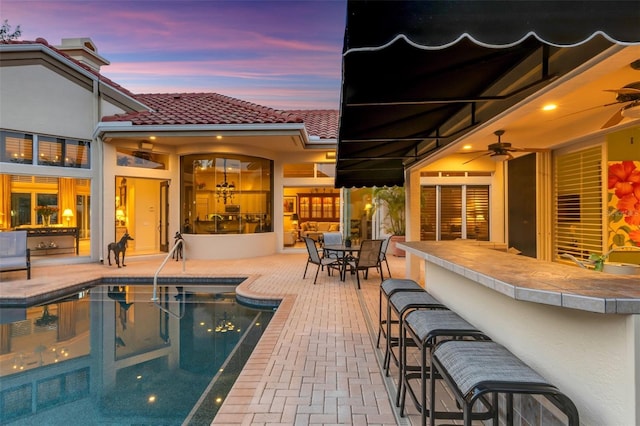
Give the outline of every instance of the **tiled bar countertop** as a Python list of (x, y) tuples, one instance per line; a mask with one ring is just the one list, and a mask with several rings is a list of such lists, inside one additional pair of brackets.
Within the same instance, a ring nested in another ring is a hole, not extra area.
[[(543, 261), (507, 252), (497, 244), (466, 240), (433, 242), (407, 242), (397, 245), (406, 250), (409, 272), (413, 275), (419, 273), (414, 262), (424, 261), (424, 286), (433, 296), (521, 359), (571, 398), (578, 408), (581, 425), (640, 425), (639, 397), (640, 393), (640, 341), (640, 275), (614, 275), (556, 262)], [(537, 418), (540, 424), (554, 424), (564, 421), (561, 415), (551, 414), (549, 404), (543, 398), (521, 410), (532, 425)], [(545, 416), (556, 417), (552, 421)]]
[(458, 274), (505, 295), (518, 300), (582, 310), (592, 312), (612, 314), (640, 314), (640, 275), (617, 275), (604, 273), (555, 262), (543, 261), (493, 248), (492, 244), (467, 241), (437, 241), (402, 242), (399, 246), (414, 255)]

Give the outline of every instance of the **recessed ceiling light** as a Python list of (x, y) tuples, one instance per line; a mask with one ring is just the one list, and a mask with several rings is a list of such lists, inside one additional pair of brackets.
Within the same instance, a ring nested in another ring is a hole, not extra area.
[(217, 135), (216, 138), (217, 139), (219, 140), (223, 138), (222, 137), (221, 135)]
[(472, 145), (468, 144), (466, 145), (465, 145), (461, 148), (464, 150), (470, 150), (472, 147)]
[(545, 111), (551, 111), (556, 109), (558, 105), (550, 103), (552, 104), (547, 104), (542, 107), (542, 110)]
[(149, 139), (152, 140), (156, 140), (156, 136), (150, 136)]

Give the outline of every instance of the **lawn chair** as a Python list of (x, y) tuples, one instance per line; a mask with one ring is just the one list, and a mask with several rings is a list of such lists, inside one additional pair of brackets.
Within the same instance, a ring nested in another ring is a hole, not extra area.
[(318, 274), (321, 267), (327, 266), (329, 276), (331, 273), (331, 268), (340, 266), (338, 260), (334, 258), (326, 258), (320, 257), (315, 241), (311, 238), (307, 237), (303, 237), (309, 255), (303, 276), (303, 279), (306, 278), (306, 274), (309, 264), (317, 265), (317, 268), (314, 280), (314, 286), (316, 283)]
[(348, 260), (348, 267), (351, 272), (355, 272), (357, 280), (358, 289), (360, 289), (359, 271), (364, 271), (364, 278), (368, 280), (368, 271), (370, 268), (374, 268), (380, 272), (381, 283), (384, 280), (382, 268), (380, 261), (380, 254), (383, 242), (383, 240), (363, 240), (361, 244), (359, 254), (358, 252), (358, 257)]

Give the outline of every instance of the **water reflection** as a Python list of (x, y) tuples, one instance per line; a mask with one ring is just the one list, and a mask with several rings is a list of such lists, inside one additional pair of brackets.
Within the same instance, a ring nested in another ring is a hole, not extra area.
[[(143, 423), (162, 418), (162, 424), (181, 424), (232, 352), (246, 359), (273, 313), (251, 309), (237, 304), (232, 286), (161, 286), (159, 294), (162, 311), (151, 300), (152, 287), (137, 285), (105, 285), (39, 306), (0, 309), (0, 390), (3, 409), (0, 414), (0, 423), (11, 421), (36, 421), (39, 417), (55, 423), (57, 415), (69, 416), (79, 401), (91, 401), (89, 413), (85, 403), (78, 413), (84, 418), (89, 414), (102, 421), (130, 424), (133, 418)], [(252, 342), (249, 346), (237, 344), (243, 339)], [(235, 364), (235, 375), (242, 366)], [(205, 416), (216, 414), (208, 409)], [(228, 377), (224, 386), (229, 387)]]
[(76, 295), (75, 300), (64, 300), (46, 305), (29, 308), (16, 308), (0, 309), (0, 318), (2, 323), (0, 327), (0, 377), (66, 360), (88, 355), (90, 351), (89, 336), (89, 300), (84, 293), (82, 297)]

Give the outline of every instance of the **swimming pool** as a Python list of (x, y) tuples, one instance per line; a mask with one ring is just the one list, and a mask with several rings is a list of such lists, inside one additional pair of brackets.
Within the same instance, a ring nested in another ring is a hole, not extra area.
[(188, 424), (209, 424), (273, 315), (273, 308), (261, 310), (239, 304), (234, 293), (235, 285), (162, 284), (158, 287), (159, 307), (151, 301), (152, 285), (99, 284), (77, 291), (68, 296), (31, 307), (8, 306), (0, 307), (0, 423), (16, 425), (47, 424), (173, 425)]

